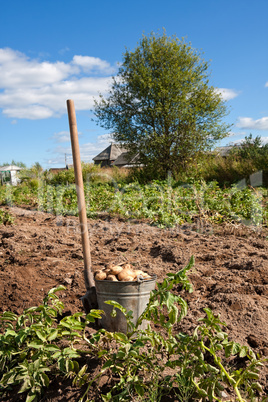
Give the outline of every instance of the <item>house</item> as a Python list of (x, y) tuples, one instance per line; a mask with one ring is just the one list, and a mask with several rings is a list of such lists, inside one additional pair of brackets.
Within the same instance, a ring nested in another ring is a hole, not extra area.
[(111, 167), (115, 166), (120, 168), (123, 167), (128, 168), (136, 166), (142, 166), (139, 164), (138, 157), (139, 155), (130, 156), (129, 152), (121, 145), (113, 143), (99, 154), (95, 157), (93, 159), (95, 165), (99, 165), (102, 167)]
[(126, 152), (128, 151), (119, 144), (112, 143), (104, 150), (96, 156), (93, 159), (95, 165), (99, 165), (102, 167), (108, 167), (112, 166), (119, 156), (120, 156), (124, 153), (128, 153)]
[(123, 152), (112, 164), (112, 166), (116, 166), (120, 168), (123, 167), (128, 168), (132, 167), (137, 166), (141, 167), (142, 166), (139, 162), (138, 157), (139, 155), (137, 154), (133, 156), (130, 157), (129, 153), (127, 152)]
[(23, 169), (22, 168), (14, 165), (7, 165), (9, 166), (4, 166), (0, 167), (0, 176), (1, 184), (7, 183), (11, 185), (18, 185), (20, 182), (20, 180), (18, 176), (18, 172)]

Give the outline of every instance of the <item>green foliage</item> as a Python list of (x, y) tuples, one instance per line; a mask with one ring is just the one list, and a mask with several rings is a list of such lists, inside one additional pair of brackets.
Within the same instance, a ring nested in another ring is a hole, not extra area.
[(14, 218), (9, 212), (5, 211), (2, 209), (0, 209), (0, 225), (2, 224), (7, 225), (9, 225), (13, 224), (14, 220)]
[[(167, 181), (154, 181), (146, 185), (141, 185), (137, 183), (132, 183), (125, 185), (114, 183), (85, 183), (84, 187), (87, 212), (88, 217), (95, 217), (100, 213), (107, 213), (111, 215), (120, 215), (128, 219), (147, 219), (149, 223), (162, 227), (170, 227), (187, 223), (197, 223), (201, 226), (205, 223), (239, 222), (260, 227), (268, 224), (268, 189), (260, 188), (255, 189), (249, 187), (243, 182), (230, 188), (220, 188), (216, 181), (206, 184), (203, 180), (181, 185), (171, 180)], [(47, 185), (42, 182), (35, 186), (33, 182), (14, 187), (0, 187), (0, 204), (14, 205), (30, 205), (36, 207), (40, 210), (52, 213), (56, 215), (78, 215), (77, 198), (75, 185)]]
[[(88, 394), (93, 388), (97, 389), (99, 380), (104, 376), (109, 376), (110, 384), (106, 393), (102, 395), (102, 401), (160, 401), (163, 395), (168, 394), (180, 401), (221, 401), (221, 391), (233, 389), (239, 402), (260, 400), (263, 393), (261, 385), (258, 381), (265, 360), (261, 361), (250, 348), (228, 340), (228, 335), (222, 328), (226, 325), (208, 309), (204, 309), (206, 315), (202, 318), (192, 334), (177, 333), (176, 328), (187, 313), (187, 303), (173, 291), (179, 287), (191, 292), (193, 289), (187, 275), (194, 263), (193, 256), (188, 265), (179, 272), (168, 274), (162, 283), (158, 283), (155, 291), (151, 292), (149, 303), (135, 326), (131, 320), (132, 313), (113, 301), (106, 301), (125, 315), (130, 330), (127, 334), (100, 329), (88, 336), (86, 329), (87, 325), (101, 317), (102, 311), (93, 309), (87, 316), (80, 312), (57, 321), (64, 307), (56, 293), (65, 287), (53, 288), (45, 298), (42, 305), (28, 309), (20, 316), (10, 312), (4, 312), (0, 317), (0, 395), (4, 396), (13, 387), (20, 386), (19, 393), (27, 394), (26, 401), (36, 401), (41, 398), (44, 388), (48, 386), (53, 375), (64, 375), (73, 378), (73, 385), (80, 387), (85, 386), (80, 402), (88, 400)], [(79, 365), (82, 355), (99, 359), (101, 366), (99, 373), (94, 376), (87, 364)], [(243, 368), (235, 367), (234, 356), (243, 359)], [(142, 331), (137, 328), (143, 320), (149, 321), (146, 330)], [(152, 323), (159, 331), (151, 327)]]
[[(203, 179), (204, 181), (209, 182), (213, 180), (217, 181), (221, 187), (229, 186), (243, 180), (248, 184), (254, 186), (258, 186), (262, 185), (268, 188), (268, 144), (262, 145), (260, 137), (252, 138), (251, 134), (238, 146), (234, 146), (228, 155), (224, 157), (217, 155), (217, 153), (212, 153), (200, 154), (190, 165), (184, 172), (180, 172), (179, 176), (181, 180), (188, 180), (191, 178), (195, 180)], [(256, 183), (256, 175), (260, 176)]]
[[(186, 274), (194, 264), (193, 256), (188, 265), (182, 270), (175, 274), (168, 274), (166, 279), (152, 292), (146, 309), (135, 326), (131, 321), (131, 312), (127, 312), (122, 306), (112, 301), (106, 302), (123, 313), (128, 321), (130, 331), (126, 334), (116, 332), (112, 333), (105, 330), (99, 330), (97, 339), (98, 356), (103, 359), (102, 369), (94, 381), (105, 375), (115, 379), (112, 387), (107, 393), (102, 395), (103, 402), (111, 401), (115, 402), (136, 400), (159, 401), (166, 394), (174, 392), (177, 399), (184, 402), (198, 400), (221, 401), (221, 394), (223, 390), (233, 388), (239, 402), (251, 400), (263, 390), (258, 381), (260, 370), (264, 363), (258, 359), (250, 348), (228, 340), (228, 334), (221, 329), (225, 326), (218, 316), (214, 316), (210, 309), (205, 309), (206, 317), (200, 319), (201, 325), (197, 326), (194, 332), (189, 335), (174, 332), (174, 328), (187, 315), (187, 304), (183, 299), (172, 292), (179, 285), (189, 291), (193, 290)], [(86, 373), (87, 369), (84, 365), (80, 372), (74, 380), (74, 384), (89, 384), (81, 400), (85, 400), (94, 380), (88, 383), (89, 377)], [(234, 356), (238, 356), (246, 362), (245, 367), (237, 370), (231, 362)], [(161, 330), (155, 331), (149, 323), (145, 332), (137, 329), (143, 320), (148, 320)], [(221, 358), (223, 351), (225, 358)]]
[[(268, 149), (268, 144), (264, 145), (262, 143), (260, 135), (254, 138), (253, 138), (251, 133), (248, 137), (246, 136), (244, 141), (237, 147), (233, 147), (231, 151), (231, 156), (236, 157), (237, 157), (248, 160), (254, 160), (257, 164), (256, 168), (261, 169), (261, 166), (257, 166), (259, 162), (262, 166), (266, 165), (267, 167)], [(263, 162), (262, 158), (266, 158), (266, 163), (263, 163)]]
[(225, 103), (221, 97), (209, 83), (208, 63), (204, 61), (199, 53), (183, 40), (173, 37), (167, 37), (165, 33), (161, 36), (153, 33), (149, 36), (143, 36), (135, 50), (125, 52), (118, 74), (114, 79), (108, 98), (101, 97), (100, 101), (95, 103), (95, 114), (100, 125), (114, 132), (113, 137), (128, 149), (132, 155), (139, 154), (139, 161), (151, 172), (157, 172), (158, 178), (165, 178), (169, 170), (175, 175), (181, 168), (185, 168), (199, 152), (209, 149), (218, 140), (226, 136), (229, 128), (220, 120), (228, 113)]
[[(84, 183), (96, 183), (122, 183), (126, 181), (129, 173), (126, 169), (120, 169), (116, 167), (102, 168), (98, 165), (91, 164), (87, 163), (82, 163), (82, 171), (83, 179)], [(53, 173), (48, 171), (44, 172), (44, 180), (47, 184), (54, 185), (67, 185), (75, 183), (74, 168), (69, 168), (68, 170), (64, 170), (57, 173)]]
[[(57, 325), (57, 317), (62, 313), (64, 306), (58, 297), (56, 293), (64, 289), (63, 285), (50, 290), (40, 306), (28, 308), (19, 316), (11, 312), (4, 312), (0, 317), (0, 395), (4, 395), (11, 387), (19, 385), (20, 387), (19, 393), (27, 392), (26, 402), (39, 400), (42, 394), (43, 388), (48, 386), (50, 381), (48, 375), (61, 373), (64, 375), (78, 371), (79, 366), (76, 360), (81, 354), (74, 348), (74, 344), (83, 337), (86, 325), (101, 316), (99, 311), (93, 311), (84, 318), (84, 322), (80, 321), (84, 313), (77, 313), (72, 316), (63, 318)], [(68, 342), (68, 346), (64, 347), (55, 343), (62, 339)]]
[(46, 176), (46, 182), (51, 185), (62, 185), (71, 184), (75, 183), (74, 169), (72, 168), (69, 169), (64, 171), (61, 171), (53, 175), (48, 173)]
[(32, 185), (32, 187), (36, 187), (40, 185), (42, 178), (43, 180), (44, 173), (43, 169), (39, 162), (37, 162), (31, 166), (31, 168), (24, 167), (19, 173), (19, 177), (22, 183)]
[(10, 162), (12, 163), (6, 162), (2, 164), (1, 165), (1, 166), (5, 166), (14, 165), (22, 168), (26, 168), (26, 164), (20, 161), (15, 161), (14, 159)]

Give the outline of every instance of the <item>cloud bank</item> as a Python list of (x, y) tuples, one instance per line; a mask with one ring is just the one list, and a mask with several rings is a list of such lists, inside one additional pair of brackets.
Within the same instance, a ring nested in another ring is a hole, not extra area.
[(91, 109), (94, 103), (94, 97), (97, 97), (99, 93), (106, 93), (111, 83), (111, 74), (116, 73), (116, 68), (106, 61), (94, 57), (75, 55), (69, 63), (40, 61), (35, 59), (31, 59), (22, 53), (8, 48), (0, 49), (0, 106), (3, 110), (3, 114), (10, 118), (41, 119), (60, 116), (66, 112), (66, 100), (72, 98), (75, 102), (76, 110), (87, 110)]
[(268, 117), (264, 117), (260, 119), (255, 120), (249, 117), (239, 117), (237, 122), (236, 125), (238, 127), (244, 129), (264, 130), (268, 130)]

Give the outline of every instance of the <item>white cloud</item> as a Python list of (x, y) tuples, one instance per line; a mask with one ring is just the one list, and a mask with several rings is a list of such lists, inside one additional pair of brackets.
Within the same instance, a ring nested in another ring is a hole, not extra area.
[(223, 88), (218, 88), (214, 90), (219, 94), (221, 94), (222, 98), (227, 101), (232, 99), (238, 96), (239, 95), (239, 91), (233, 89)]
[[(106, 135), (101, 135), (97, 137), (96, 143), (88, 143), (80, 145), (80, 157), (82, 161), (87, 163), (91, 163), (93, 158), (107, 147), (109, 146), (112, 140), (110, 134), (104, 134)], [(47, 160), (48, 165), (63, 164), (65, 163), (65, 154), (66, 156), (68, 165), (73, 163), (72, 158), (72, 153), (71, 146), (57, 146), (53, 151), (53, 153), (58, 155), (54, 158)], [(58, 136), (62, 133), (63, 136), (68, 132), (62, 132), (54, 135)]]
[[(70, 132), (68, 131), (59, 131), (61, 132), (54, 133), (51, 139), (57, 143), (71, 142), (70, 141)], [(80, 132), (78, 132), (78, 136), (82, 136), (82, 133)]]
[(268, 130), (268, 117), (264, 117), (260, 119), (254, 120), (252, 118), (248, 117), (239, 117), (236, 126), (243, 129), (247, 129), (264, 130)]
[(30, 105), (30, 107), (25, 107), (21, 106), (19, 107), (15, 107), (5, 108), (3, 112), (5, 114), (9, 117), (16, 118), (25, 118), (33, 120), (38, 119), (44, 119), (49, 118), (53, 116), (53, 111), (49, 108), (43, 106), (35, 105)]
[(99, 144), (103, 144), (107, 146), (112, 142), (115, 142), (112, 137), (112, 134), (106, 134), (98, 136), (98, 142)]
[(47, 62), (40, 62), (36, 60), (32, 60), (22, 53), (9, 49), (0, 49), (0, 88), (6, 89), (27, 88), (39, 88), (44, 85), (54, 83), (66, 79), (71, 74), (79, 71), (75, 66), (66, 64), (62, 62), (51, 63)]
[(0, 106), (7, 117), (13, 118), (42, 119), (59, 116), (66, 112), (66, 100), (72, 98), (75, 103), (76, 110), (87, 110), (91, 109), (94, 103), (94, 97), (97, 97), (100, 92), (104, 93), (108, 90), (111, 83), (111, 74), (115, 69), (107, 62), (98, 58), (86, 56), (74, 56), (70, 63), (56, 62), (41, 62), (35, 59), (31, 59), (22, 53), (8, 48), (0, 49)]
[(268, 87), (268, 80), (265, 85), (265, 87)]
[(115, 69), (107, 62), (99, 58), (87, 56), (86, 56), (77, 55), (73, 57), (73, 64), (83, 68), (84, 71), (92, 71), (97, 70), (102, 71), (105, 73), (111, 74), (115, 72)]

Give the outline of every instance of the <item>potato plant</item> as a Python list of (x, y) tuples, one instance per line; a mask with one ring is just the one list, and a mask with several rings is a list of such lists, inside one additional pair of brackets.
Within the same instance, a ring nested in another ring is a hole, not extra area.
[[(146, 219), (149, 223), (162, 227), (167, 227), (200, 221), (211, 223), (217, 223), (230, 222), (241, 223), (259, 228), (268, 224), (268, 191), (264, 188), (255, 188), (234, 186), (224, 189), (220, 188), (216, 182), (207, 183), (203, 182), (194, 182), (190, 184), (178, 186), (168, 181), (159, 182), (155, 181), (146, 185), (135, 183), (123, 185), (112, 182), (97, 183), (86, 182), (84, 186), (87, 212), (88, 217), (93, 218), (99, 214), (106, 213), (110, 215), (119, 215), (129, 219)], [(0, 188), (0, 204), (15, 205), (30, 205), (35, 208), (58, 215), (78, 215), (77, 199), (75, 185), (48, 185), (40, 182), (38, 187), (30, 187), (24, 184), (15, 188), (5, 187)]]
[(9, 212), (5, 211), (2, 209), (0, 209), (0, 225), (2, 224), (7, 225), (11, 225), (14, 221), (14, 217)]
[[(103, 311), (93, 310), (87, 315), (81, 312), (59, 319), (64, 307), (57, 294), (63, 287), (54, 288), (48, 294), (40, 306), (27, 309), (19, 316), (11, 312), (4, 312), (0, 317), (0, 394), (2, 398), (16, 386), (25, 397), (27, 402), (40, 400), (53, 377), (57, 375), (72, 377), (74, 387), (83, 387), (80, 402), (89, 400), (89, 394), (95, 390), (97, 396), (99, 380), (104, 376), (110, 378), (108, 390), (101, 395), (102, 401), (160, 401), (163, 395), (170, 395), (177, 401), (222, 401), (222, 392), (227, 390), (233, 401), (245, 402), (266, 401), (259, 379), (261, 369), (266, 363), (265, 359), (260, 360), (250, 348), (229, 340), (228, 335), (224, 330), (225, 324), (209, 309), (205, 309), (205, 317), (200, 317), (199, 324), (191, 334), (180, 333), (175, 329), (182, 319), (187, 319), (187, 304), (182, 297), (174, 293), (178, 286), (190, 292), (194, 291), (187, 275), (194, 262), (193, 256), (188, 265), (178, 273), (169, 273), (162, 283), (157, 283), (156, 289), (151, 292), (149, 303), (135, 326), (131, 320), (132, 313), (113, 301), (107, 301), (113, 308), (112, 314), (116, 315), (119, 309), (125, 316), (129, 325), (129, 333), (111, 332), (104, 329), (99, 329), (89, 336), (87, 326), (102, 316)], [(83, 355), (89, 362), (91, 357), (100, 361), (100, 371), (94, 376), (87, 364), (83, 364)], [(150, 321), (145, 331), (140, 331), (136, 328), (144, 319)], [(243, 362), (242, 368), (235, 366), (234, 359), (237, 355)]]

